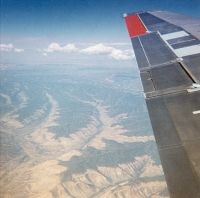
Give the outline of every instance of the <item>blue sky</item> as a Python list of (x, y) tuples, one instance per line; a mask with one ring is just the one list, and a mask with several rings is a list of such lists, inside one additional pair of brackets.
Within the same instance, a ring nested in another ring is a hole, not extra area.
[[(97, 62), (105, 59), (104, 55), (108, 57), (108, 62), (112, 60), (112, 55), (119, 54), (120, 56), (120, 51), (116, 51), (115, 49), (127, 50), (125, 55), (130, 56), (130, 42), (126, 30), (122, 16), (123, 12), (131, 12), (141, 10), (167, 10), (182, 13), (193, 16), (200, 17), (200, 4), (199, 0), (167, 0), (163, 1), (159, 0), (100, 0), (28, 0), (1, 0), (1, 43), (6, 45), (10, 44), (8, 52), (1, 52), (4, 62), (29, 63), (33, 62), (42, 63), (55, 62), (70, 63), (79, 60), (83, 60), (86, 64), (92, 60)], [(98, 43), (100, 47), (104, 47), (107, 52), (99, 57), (96, 53), (89, 57), (88, 52), (76, 54), (76, 48), (84, 49), (94, 45)], [(49, 56), (48, 46), (53, 43), (56, 50)], [(121, 56), (124, 62), (131, 62), (129, 58)]]

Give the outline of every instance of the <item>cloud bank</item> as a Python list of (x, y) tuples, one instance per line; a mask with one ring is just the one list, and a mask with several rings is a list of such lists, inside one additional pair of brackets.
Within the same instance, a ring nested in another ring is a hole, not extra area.
[[(123, 61), (130, 60), (134, 57), (133, 52), (128, 45), (124, 45), (124, 43), (96, 43), (90, 44), (85, 43), (84, 45), (71, 43), (64, 45), (62, 45), (56, 42), (52, 42), (46, 47), (48, 48), (40, 49), (33, 49), (33, 51), (36, 51), (40, 53), (44, 56), (48, 56), (51, 53), (65, 53), (69, 54), (72, 53), (76, 55), (94, 56), (95, 55), (103, 56), (116, 60)], [(18, 53), (23, 52), (26, 50), (19, 48), (16, 47), (11, 43), (7, 44), (0, 44), (0, 51), (5, 52), (14, 52)]]
[(16, 48), (13, 44), (9, 43), (11, 44), (0, 44), (0, 51), (7, 52), (17, 52), (17, 53), (25, 51), (23, 50), (25, 49)]

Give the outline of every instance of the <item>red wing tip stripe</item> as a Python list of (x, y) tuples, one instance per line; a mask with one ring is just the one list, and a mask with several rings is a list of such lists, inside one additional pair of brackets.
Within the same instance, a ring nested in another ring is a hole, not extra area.
[(146, 28), (142, 22), (137, 14), (133, 15), (128, 15), (126, 14), (124, 15), (127, 27), (130, 37), (134, 37), (142, 35), (149, 33), (148, 32)]

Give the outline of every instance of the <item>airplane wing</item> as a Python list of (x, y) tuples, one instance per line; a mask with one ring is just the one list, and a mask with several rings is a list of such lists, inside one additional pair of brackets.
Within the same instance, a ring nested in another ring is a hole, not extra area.
[(139, 69), (144, 91), (145, 98), (151, 122), (158, 148), (170, 195), (173, 198), (196, 198), (200, 197), (200, 39), (200, 20), (168, 12), (157, 11), (159, 12), (141, 12), (124, 15), (125, 20), (134, 50)]

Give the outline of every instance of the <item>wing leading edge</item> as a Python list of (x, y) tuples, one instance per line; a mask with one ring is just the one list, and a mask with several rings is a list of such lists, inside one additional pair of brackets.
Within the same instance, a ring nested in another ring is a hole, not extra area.
[(179, 14), (179, 21), (174, 24), (170, 22), (170, 13), (168, 13), (168, 20), (165, 19), (166, 14), (149, 12), (143, 12), (139, 13), (129, 14), (124, 15), (128, 30), (131, 40), (140, 72), (142, 82), (147, 106), (158, 148), (170, 195), (173, 198), (196, 198), (200, 197), (200, 83), (200, 42), (197, 36), (190, 31), (190, 33), (177, 24), (182, 20)]

